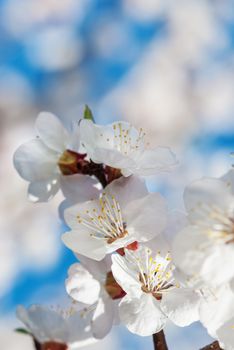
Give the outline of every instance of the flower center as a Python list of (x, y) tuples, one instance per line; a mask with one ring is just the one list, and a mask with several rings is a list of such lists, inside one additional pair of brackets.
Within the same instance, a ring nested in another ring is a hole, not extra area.
[(61, 156), (60, 157), (58, 162), (58, 166), (60, 170), (63, 175), (70, 175), (83, 172), (82, 171), (82, 168), (86, 162), (84, 159), (86, 156), (86, 154), (80, 154), (70, 150), (65, 150)]
[(219, 243), (226, 243), (224, 244), (234, 243), (234, 218), (232, 217), (226, 212), (222, 209), (214, 205), (209, 206), (203, 203), (201, 203), (197, 209), (196, 207), (196, 211), (199, 216), (199, 218), (195, 223), (204, 229), (204, 233), (210, 238)]
[(119, 299), (125, 296), (126, 294), (116, 281), (113, 276), (112, 271), (109, 271), (106, 276), (105, 286), (104, 286), (106, 291), (110, 297), (114, 300)]
[(77, 215), (78, 223), (79, 223), (87, 227), (94, 232), (90, 234), (90, 236), (97, 239), (104, 239), (107, 244), (111, 244), (117, 240), (122, 238), (128, 235), (127, 224), (123, 220), (119, 203), (113, 195), (108, 194), (104, 192), (100, 197), (99, 201), (95, 201), (96, 207), (91, 210), (87, 210), (83, 215)]
[(48, 342), (46, 342), (41, 345), (41, 349), (39, 350), (68, 350), (68, 348), (66, 344), (50, 341)]
[(166, 292), (179, 286), (175, 280), (173, 274), (174, 266), (171, 261), (170, 253), (168, 252), (165, 256), (161, 256), (159, 251), (155, 256), (152, 256), (152, 251), (146, 247), (141, 255), (127, 252), (126, 256), (130, 257), (131, 262), (135, 264), (141, 284), (141, 288), (143, 292), (147, 293), (151, 293), (157, 300), (161, 300), (162, 294)]
[[(144, 139), (146, 134), (144, 133), (142, 127), (139, 131), (134, 128), (130, 126), (125, 129), (122, 124), (123, 123), (115, 123), (114, 125), (113, 123), (114, 136), (113, 140), (114, 148), (118, 151), (125, 155), (129, 155), (132, 151), (135, 151), (143, 147), (144, 147)], [(107, 142), (111, 141), (107, 138)]]

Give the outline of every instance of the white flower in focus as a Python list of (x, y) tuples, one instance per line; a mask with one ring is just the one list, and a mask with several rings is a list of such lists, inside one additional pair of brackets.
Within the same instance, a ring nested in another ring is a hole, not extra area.
[(91, 312), (92, 316), (91, 325), (91, 329), (94, 337), (100, 339), (106, 336), (110, 331), (113, 324), (117, 324), (119, 320), (118, 313), (118, 302), (125, 294), (121, 288), (114, 279), (111, 270), (111, 261), (106, 258), (99, 262), (80, 256), (78, 256), (83, 265), (76, 263), (71, 266), (68, 272), (68, 277), (66, 281), (66, 287), (67, 293), (71, 296), (73, 300), (80, 302), (87, 305), (87, 313)]
[[(77, 173), (77, 162), (83, 159), (84, 155), (78, 153), (79, 149), (79, 130), (77, 128), (70, 133), (65, 129), (57, 117), (50, 113), (44, 112), (40, 113), (36, 121), (36, 130), (38, 137), (20, 146), (16, 151), (14, 155), (14, 165), (21, 177), (30, 183), (28, 190), (29, 198), (33, 201), (37, 201), (42, 202), (47, 201), (53, 197), (57, 192), (59, 188), (67, 185), (67, 176)], [(83, 175), (76, 175), (76, 179), (80, 180), (80, 187), (85, 188), (84, 193), (92, 187), (92, 182), (88, 187), (86, 180)]]
[(17, 317), (26, 325), (27, 329), (42, 347), (42, 350), (51, 350), (55, 349), (64, 350), (71, 350), (75, 348), (79, 348), (92, 343), (95, 341), (91, 334), (88, 320), (84, 317), (82, 311), (78, 311), (72, 308), (66, 311), (60, 310), (56, 311), (44, 306), (37, 305), (33, 305), (27, 309), (22, 306), (18, 306), (17, 311)]
[(89, 120), (82, 120), (80, 124), (81, 136), (81, 141), (87, 151), (88, 156), (96, 163), (103, 163), (114, 168), (121, 169), (121, 171), (124, 176), (128, 176), (132, 174), (141, 175), (154, 175), (155, 173), (169, 171), (177, 164), (175, 156), (168, 148), (159, 147), (152, 149), (149, 146), (145, 141), (145, 134), (142, 129), (138, 130), (126, 122), (116, 122), (110, 125), (102, 126), (95, 124)]
[(121, 301), (119, 305), (119, 312), (121, 320), (131, 332), (135, 333), (142, 336), (147, 336), (158, 332), (164, 328), (168, 318), (177, 325), (182, 327), (190, 324), (198, 320), (198, 309), (200, 297), (193, 291), (179, 286), (174, 277), (173, 272), (174, 267), (171, 261), (169, 253), (165, 255), (159, 252), (155, 253), (151, 251), (148, 247), (142, 245), (136, 252), (125, 251), (125, 258), (118, 255), (112, 255), (113, 264), (111, 269), (116, 280), (126, 293), (126, 295)]
[(181, 270), (189, 276), (190, 281), (205, 283), (215, 287), (231, 280), (234, 276), (234, 198), (230, 184), (223, 180), (211, 178), (204, 178), (193, 183), (185, 189), (184, 198), (185, 206), (188, 213), (188, 219), (189, 225), (184, 228), (176, 237), (173, 244), (173, 257), (176, 264)]
[(217, 332), (217, 336), (219, 341), (220, 347), (225, 350), (233, 350), (234, 348), (234, 316), (233, 318), (226, 322), (223, 326), (219, 328)]
[(166, 222), (166, 207), (164, 198), (158, 193), (148, 193), (145, 183), (137, 177), (132, 176), (128, 178), (123, 177), (114, 181), (102, 191), (100, 198), (75, 205), (65, 211), (65, 220), (71, 231), (64, 234), (62, 238), (65, 245), (75, 252), (96, 260), (102, 260), (106, 254), (112, 253), (120, 248), (126, 247), (135, 242), (144, 242), (150, 240), (160, 233), (165, 228)]

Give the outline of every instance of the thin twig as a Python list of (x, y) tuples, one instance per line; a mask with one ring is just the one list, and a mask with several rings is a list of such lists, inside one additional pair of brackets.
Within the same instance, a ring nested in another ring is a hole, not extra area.
[(165, 337), (164, 332), (162, 329), (160, 332), (153, 334), (153, 338), (154, 350), (168, 350), (168, 348)]
[(214, 342), (206, 346), (199, 350), (222, 350), (217, 341)]

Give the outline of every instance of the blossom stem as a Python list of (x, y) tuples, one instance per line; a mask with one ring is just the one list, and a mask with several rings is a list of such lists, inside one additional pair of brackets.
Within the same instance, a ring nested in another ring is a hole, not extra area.
[(153, 338), (154, 350), (168, 350), (168, 348), (165, 337), (164, 332), (162, 329), (160, 332), (153, 334)]
[(222, 350), (217, 341), (214, 342), (208, 345), (201, 349), (199, 350)]
[(34, 341), (34, 345), (36, 350), (40, 350), (41, 348), (41, 346), (39, 342), (34, 338), (33, 341)]

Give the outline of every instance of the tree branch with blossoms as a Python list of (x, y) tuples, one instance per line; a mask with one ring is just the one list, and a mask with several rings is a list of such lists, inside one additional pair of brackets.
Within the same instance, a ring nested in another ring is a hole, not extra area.
[[(20, 146), (14, 154), (14, 165), (21, 177), (28, 181), (28, 197), (35, 202), (48, 202), (60, 189), (65, 197), (59, 208), (59, 215), (70, 229), (62, 235), (62, 242), (75, 253), (77, 261), (70, 266), (65, 284), (66, 291), (70, 298), (70, 303), (66, 309), (50, 308), (39, 305), (33, 305), (26, 309), (22, 306), (17, 307), (17, 316), (26, 326), (28, 334), (33, 337), (36, 350), (67, 350), (74, 345), (82, 347), (105, 337), (114, 325), (123, 324), (130, 332), (143, 337), (152, 336), (155, 350), (168, 350), (164, 333), (165, 325), (171, 322), (179, 327), (185, 327), (197, 321), (201, 322), (208, 332), (216, 341), (203, 349), (234, 349), (234, 212), (234, 169), (220, 178), (202, 178), (187, 186), (184, 192), (185, 213), (168, 212), (166, 199), (158, 192), (150, 193), (145, 182), (146, 176), (174, 170), (178, 164), (174, 153), (167, 147), (150, 147), (143, 129), (137, 129), (128, 123), (120, 121), (106, 126), (96, 125), (91, 109), (86, 105), (83, 118), (68, 131), (52, 113), (41, 112), (36, 121), (36, 138)], [(174, 239), (167, 241), (165, 232), (170, 232)]]

